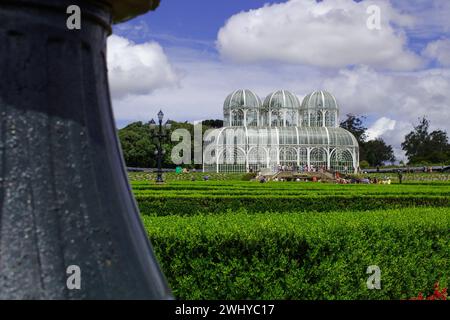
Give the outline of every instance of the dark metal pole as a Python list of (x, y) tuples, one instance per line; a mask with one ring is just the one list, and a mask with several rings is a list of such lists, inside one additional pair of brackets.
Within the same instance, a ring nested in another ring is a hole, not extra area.
[(158, 142), (158, 146), (157, 151), (158, 149), (157, 162), (158, 169), (157, 173), (157, 177), (156, 182), (158, 183), (162, 183), (164, 182), (162, 176), (162, 160), (163, 154), (162, 141), (163, 137), (162, 126), (162, 119), (159, 119), (159, 125)]
[[(112, 112), (106, 69), (106, 40), (111, 31), (112, 11), (108, 3), (122, 6), (123, 11), (130, 2), (151, 3), (147, 0), (100, 1), (66, 0), (1, 0), (0, 5), (0, 267), (0, 299), (170, 299), (170, 292), (157, 263), (141, 221), (128, 182)], [(82, 24), (81, 30), (68, 30), (66, 26), (66, 8), (73, 4), (81, 6)], [(80, 289), (69, 287), (70, 266), (78, 266), (81, 272)], [(120, 19), (128, 18), (130, 14), (121, 11)]]
[(162, 169), (162, 165), (163, 157), (165, 153), (164, 149), (162, 145), (164, 139), (166, 139), (168, 135), (167, 132), (170, 128), (170, 124), (166, 123), (163, 131), (163, 126), (162, 124), (164, 115), (161, 109), (158, 113), (158, 128), (156, 128), (156, 125), (153, 119), (150, 122), (151, 135), (153, 139), (158, 139), (155, 143), (156, 148), (156, 152), (155, 154), (157, 158), (157, 172), (156, 183), (163, 183), (164, 181), (162, 176), (163, 172)]

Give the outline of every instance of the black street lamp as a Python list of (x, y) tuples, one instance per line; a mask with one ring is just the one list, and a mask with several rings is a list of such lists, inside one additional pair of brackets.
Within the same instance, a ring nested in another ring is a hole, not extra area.
[(167, 121), (165, 125), (162, 125), (164, 114), (161, 109), (157, 114), (158, 118), (158, 128), (155, 127), (157, 126), (153, 118), (150, 122), (151, 135), (152, 139), (155, 143), (156, 147), (155, 153), (154, 153), (157, 157), (157, 174), (156, 183), (163, 183), (162, 173), (162, 159), (165, 154), (165, 151), (162, 146), (163, 141), (168, 138), (169, 134), (168, 132), (171, 128), (171, 124)]

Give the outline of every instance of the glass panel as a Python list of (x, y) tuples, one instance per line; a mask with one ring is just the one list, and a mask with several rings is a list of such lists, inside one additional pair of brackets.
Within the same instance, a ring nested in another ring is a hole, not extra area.
[(257, 111), (253, 109), (249, 109), (246, 114), (246, 118), (247, 126), (257, 126)]
[(328, 110), (330, 111), (326, 111), (325, 118), (325, 126), (328, 127), (335, 127), (336, 125), (336, 112), (334, 111)]
[(344, 173), (349, 173), (354, 172), (353, 162), (353, 158), (352, 154), (349, 150), (345, 149), (336, 149), (332, 152), (331, 157), (331, 168), (336, 171)]
[(327, 152), (322, 148), (315, 148), (311, 150), (310, 157), (310, 171), (316, 172), (323, 171), (327, 170)]
[(232, 121), (231, 125), (234, 126), (243, 126), (243, 124), (244, 114), (242, 110), (238, 109), (239, 110), (232, 110)]

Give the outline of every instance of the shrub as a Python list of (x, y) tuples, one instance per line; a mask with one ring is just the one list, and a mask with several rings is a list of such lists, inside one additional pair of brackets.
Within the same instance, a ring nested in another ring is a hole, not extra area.
[[(450, 208), (418, 208), (389, 211), (287, 214), (275, 213), (256, 214), (236, 213), (187, 217), (170, 216), (164, 217), (143, 217), (144, 223), (162, 268), (176, 297), (182, 299), (408, 299), (423, 288), (430, 287), (438, 278), (443, 286), (447, 286), (449, 281), (450, 239), (448, 235), (450, 214)], [(366, 268), (371, 265), (378, 265), (381, 269), (381, 290), (368, 290), (366, 284), (367, 279)]]
[(237, 211), (244, 207), (248, 213), (265, 212), (276, 212), (280, 211), (287, 212), (301, 212), (314, 211), (319, 212), (342, 211), (352, 211), (386, 209), (391, 209), (407, 207), (423, 207), (427, 206), (446, 207), (450, 205), (450, 198), (446, 196), (411, 195), (404, 196), (400, 195), (373, 195), (367, 196), (358, 194), (338, 195), (301, 195), (297, 196), (275, 195), (211, 195), (194, 195), (181, 195), (173, 194), (163, 195), (157, 194), (153, 196), (149, 195), (137, 195), (136, 199), (141, 213), (145, 215), (174, 215), (219, 214), (230, 210)]
[(242, 181), (249, 181), (256, 178), (256, 173), (247, 173), (242, 176)]
[(364, 160), (360, 162), (360, 167), (361, 169), (365, 169), (370, 167), (370, 164), (365, 160)]

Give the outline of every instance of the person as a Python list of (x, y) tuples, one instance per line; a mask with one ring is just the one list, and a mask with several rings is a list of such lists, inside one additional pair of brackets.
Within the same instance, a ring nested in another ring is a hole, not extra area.
[(401, 170), (399, 169), (397, 173), (398, 175), (399, 183), (402, 184), (403, 174)]

